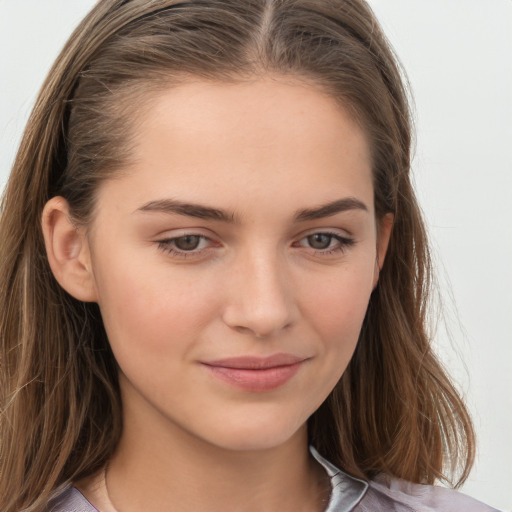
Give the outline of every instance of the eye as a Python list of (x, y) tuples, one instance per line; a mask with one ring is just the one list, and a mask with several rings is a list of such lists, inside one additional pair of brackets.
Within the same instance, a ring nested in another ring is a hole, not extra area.
[(353, 239), (341, 236), (342, 235), (326, 232), (315, 232), (299, 240), (295, 245), (301, 247), (313, 249), (316, 252), (322, 254), (331, 254), (337, 252), (341, 252), (345, 250), (356, 243)]
[(160, 240), (158, 242), (158, 248), (175, 256), (182, 257), (190, 256), (201, 253), (204, 250), (208, 249), (213, 243), (210, 239), (205, 236), (196, 234), (187, 234), (182, 236)]

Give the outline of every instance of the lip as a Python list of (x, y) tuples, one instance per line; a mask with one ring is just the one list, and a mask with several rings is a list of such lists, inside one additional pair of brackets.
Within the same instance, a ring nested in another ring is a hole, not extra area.
[(298, 371), (307, 358), (300, 357), (289, 354), (277, 354), (266, 357), (245, 356), (205, 361), (200, 364), (215, 377), (236, 387), (252, 392), (262, 392), (274, 390), (286, 384)]

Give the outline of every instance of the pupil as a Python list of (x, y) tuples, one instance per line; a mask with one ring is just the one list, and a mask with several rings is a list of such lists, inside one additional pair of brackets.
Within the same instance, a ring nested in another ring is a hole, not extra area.
[(324, 249), (328, 248), (331, 242), (331, 235), (323, 234), (320, 233), (308, 236), (308, 242), (312, 248), (319, 249)]
[(178, 249), (185, 251), (189, 251), (193, 250), (197, 248), (200, 242), (200, 237), (196, 235), (188, 235), (176, 239), (174, 243)]

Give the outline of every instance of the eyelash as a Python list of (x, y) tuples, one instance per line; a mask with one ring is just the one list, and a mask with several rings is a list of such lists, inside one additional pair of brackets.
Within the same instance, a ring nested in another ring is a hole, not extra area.
[(198, 234), (190, 233), (178, 237), (170, 238), (158, 241), (158, 245), (159, 249), (167, 253), (169, 253), (173, 256), (179, 258), (186, 258), (196, 256), (199, 254), (203, 254), (206, 251), (212, 247), (200, 249), (193, 249), (189, 251), (180, 249), (175, 246), (176, 241), (189, 237), (196, 237), (200, 239), (200, 243), (206, 241), (212, 241), (208, 237)]
[[(354, 239), (345, 237), (338, 234), (326, 231), (314, 232), (302, 237), (299, 241), (293, 244), (294, 247), (304, 247), (299, 243), (313, 236), (320, 235), (330, 237), (329, 245), (332, 243), (333, 239), (338, 242), (334, 247), (323, 249), (315, 249), (311, 246), (310, 249), (313, 250), (315, 255), (326, 256), (332, 255), (338, 253), (343, 253), (357, 242)], [(158, 248), (163, 251), (170, 254), (174, 257), (185, 259), (203, 254), (211, 248), (193, 249), (188, 251), (176, 248), (175, 241), (189, 237), (196, 237), (200, 239), (199, 244), (203, 241), (213, 241), (204, 235), (189, 233), (178, 237), (170, 238), (158, 241)]]
[(330, 238), (329, 245), (331, 244), (333, 240), (338, 242), (335, 246), (331, 248), (321, 249), (314, 249), (313, 247), (309, 247), (314, 251), (315, 255), (323, 256), (327, 256), (332, 255), (338, 253), (343, 253), (351, 247), (356, 243), (354, 239), (345, 237), (333, 232), (325, 231), (318, 231), (309, 234), (301, 238), (297, 243), (298, 244), (304, 240), (306, 240), (310, 237), (321, 235), (326, 236)]

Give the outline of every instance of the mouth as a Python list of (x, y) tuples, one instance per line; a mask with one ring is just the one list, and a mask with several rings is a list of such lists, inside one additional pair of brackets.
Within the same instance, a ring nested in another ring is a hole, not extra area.
[(285, 384), (299, 371), (301, 367), (308, 359), (289, 354), (278, 354), (267, 357), (260, 357), (246, 356), (206, 361), (201, 363), (206, 370), (213, 376), (231, 385), (250, 392), (262, 392), (275, 390)]

